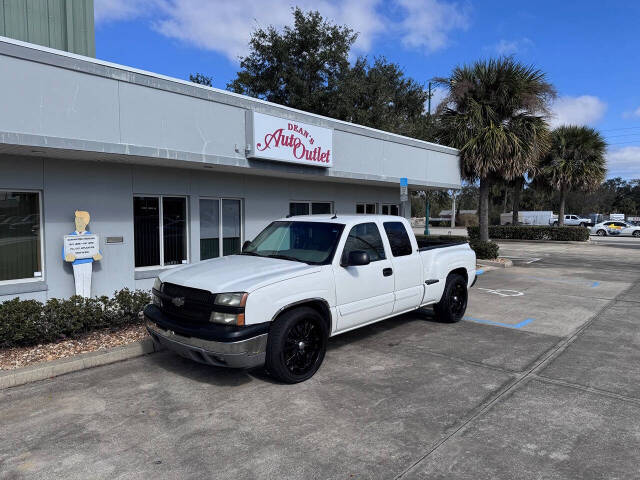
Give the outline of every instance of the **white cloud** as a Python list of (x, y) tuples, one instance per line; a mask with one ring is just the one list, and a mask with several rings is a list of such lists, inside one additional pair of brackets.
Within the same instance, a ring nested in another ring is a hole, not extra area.
[(101, 24), (116, 21), (131, 20), (141, 16), (148, 16), (154, 11), (161, 2), (156, 0), (95, 0), (94, 7), (95, 24)]
[(606, 103), (601, 100), (597, 97), (589, 95), (585, 95), (577, 97), (562, 96), (557, 99), (552, 106), (552, 116), (550, 119), (550, 124), (552, 128), (562, 125), (585, 125), (592, 124), (601, 119), (605, 112), (607, 107)]
[(444, 48), (449, 44), (449, 35), (451, 31), (460, 29), (465, 30), (469, 25), (469, 8), (467, 4), (455, 3), (449, 3), (438, 0), (396, 0), (397, 4), (404, 10), (405, 16), (400, 25), (402, 32), (402, 42), (406, 47), (423, 49), (428, 53)]
[(619, 176), (625, 178), (640, 178), (640, 146), (629, 146), (623, 148), (611, 149), (607, 152), (606, 159), (607, 157), (608, 177), (614, 177)]
[(498, 43), (487, 48), (484, 49), (486, 50), (496, 51), (495, 52), (500, 55), (513, 55), (519, 53), (521, 53), (534, 45), (533, 41), (526, 37), (518, 40), (511, 40), (501, 39)]
[(624, 112), (622, 116), (624, 117), (622, 118), (629, 118), (640, 117), (640, 107), (638, 107), (638, 108), (632, 111), (628, 112)]
[(148, 19), (154, 29), (163, 35), (203, 49), (217, 51), (233, 60), (248, 53), (248, 41), (251, 33), (257, 27), (266, 27), (272, 25), (279, 29), (291, 23), (291, 8), (297, 6), (306, 11), (317, 10), (327, 19), (335, 23), (348, 25), (360, 34), (354, 48), (356, 53), (368, 53), (376, 37), (384, 33), (398, 33), (406, 47), (421, 49), (428, 53), (445, 47), (453, 30), (467, 28), (469, 8), (458, 3), (448, 3), (442, 0), (392, 0), (392, 5), (402, 13), (400, 20), (394, 20), (381, 13), (383, 0), (272, 0), (268, 2), (252, 0), (95, 0), (95, 16), (97, 25), (140, 18)]

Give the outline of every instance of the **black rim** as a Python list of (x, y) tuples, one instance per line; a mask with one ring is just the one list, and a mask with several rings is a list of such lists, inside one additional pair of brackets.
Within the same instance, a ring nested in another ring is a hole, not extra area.
[(323, 341), (322, 333), (320, 329), (312, 319), (301, 319), (290, 328), (286, 338), (283, 350), (283, 357), (284, 363), (289, 372), (295, 375), (303, 375), (311, 371), (315, 366), (322, 351)]
[(460, 282), (456, 282), (454, 285), (451, 293), (450, 306), (451, 313), (456, 317), (461, 316), (464, 312), (466, 308), (467, 296), (467, 291), (464, 284)]

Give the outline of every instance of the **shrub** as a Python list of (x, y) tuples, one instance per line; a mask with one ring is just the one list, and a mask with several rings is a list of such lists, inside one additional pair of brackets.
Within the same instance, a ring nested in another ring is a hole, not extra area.
[(149, 293), (141, 290), (131, 291), (126, 288), (115, 293), (113, 298), (105, 297), (85, 298), (78, 296), (73, 296), (68, 299), (50, 299), (45, 303), (33, 300), (24, 300), (14, 299), (0, 303), (0, 348), (32, 345), (51, 342), (66, 338), (74, 338), (91, 331), (108, 328), (112, 328), (142, 323), (139, 313), (150, 300)]
[(495, 259), (498, 257), (499, 247), (497, 243), (490, 241), (483, 242), (478, 239), (474, 239), (470, 241), (470, 247), (475, 251), (477, 259)]
[[(494, 239), (541, 240), (566, 241), (587, 241), (589, 238), (589, 229), (583, 227), (563, 226), (542, 226), (520, 225), (497, 225), (495, 226), (489, 226), (489, 238)], [(479, 239), (480, 235), (479, 227), (472, 226), (467, 228), (470, 239)]]

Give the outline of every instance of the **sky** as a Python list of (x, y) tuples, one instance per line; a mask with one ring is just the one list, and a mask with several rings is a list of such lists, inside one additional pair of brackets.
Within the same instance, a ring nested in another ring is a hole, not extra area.
[[(254, 28), (272, 25), (279, 28), (292, 22), (291, 7), (298, 6), (304, 10), (317, 10), (330, 21), (349, 26), (360, 33), (352, 54), (372, 57), (381, 56), (400, 65), (407, 75), (426, 85), (431, 78), (447, 76), (455, 66), (502, 55), (510, 55), (545, 72), (558, 91), (558, 97), (552, 106), (551, 126), (566, 124), (588, 125), (598, 129), (607, 141), (608, 177), (640, 178), (640, 0), (558, 0), (552, 1), (486, 0), (202, 0), (95, 0), (96, 58), (187, 80), (190, 73), (200, 72), (213, 78), (213, 86), (224, 89), (239, 69), (239, 58), (248, 53), (248, 40)], [(443, 98), (443, 91), (435, 90), (434, 103)]]

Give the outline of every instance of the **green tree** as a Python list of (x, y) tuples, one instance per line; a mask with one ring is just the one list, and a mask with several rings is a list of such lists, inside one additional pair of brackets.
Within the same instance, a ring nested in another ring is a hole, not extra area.
[(227, 85), (228, 90), (314, 113), (322, 114), (330, 108), (341, 79), (349, 69), (349, 52), (358, 35), (346, 26), (338, 26), (325, 21), (318, 11), (305, 13), (299, 8), (294, 8), (293, 13), (293, 26), (285, 26), (281, 33), (275, 27), (259, 28), (253, 32), (249, 41), (250, 52), (247, 56), (240, 59), (241, 69), (234, 80)]
[(189, 81), (194, 83), (212, 87), (212, 77), (199, 73), (194, 73), (196, 74), (190, 74), (189, 77)]
[(551, 137), (551, 148), (539, 166), (543, 181), (551, 188), (558, 191), (560, 196), (558, 222), (560, 226), (564, 224), (565, 205), (568, 193), (573, 190), (591, 191), (597, 188), (604, 180), (606, 173), (606, 162), (605, 158), (606, 144), (600, 133), (590, 127), (582, 126), (560, 126), (553, 131)]
[(252, 33), (249, 44), (251, 53), (241, 59), (241, 69), (234, 80), (227, 85), (228, 90), (310, 112), (422, 139), (433, 139), (432, 123), (424, 111), (424, 106), (429, 96), (421, 84), (406, 76), (399, 66), (382, 58), (376, 58), (371, 65), (365, 57), (357, 58), (352, 66), (349, 62), (349, 54), (358, 34), (347, 26), (338, 26), (327, 21), (317, 12), (304, 12), (296, 7), (293, 11), (293, 26), (287, 26), (280, 32), (273, 27), (259, 28)]
[(438, 109), (439, 135), (440, 141), (460, 149), (462, 176), (469, 181), (479, 181), (479, 220), (481, 241), (488, 241), (489, 205), (489, 193), (491, 185), (496, 179), (511, 180), (522, 175), (536, 165), (542, 153), (547, 150), (549, 135), (545, 117), (548, 113), (548, 104), (555, 91), (543, 72), (533, 67), (520, 64), (511, 57), (502, 57), (455, 68), (449, 77), (436, 80), (448, 89), (448, 94)]

